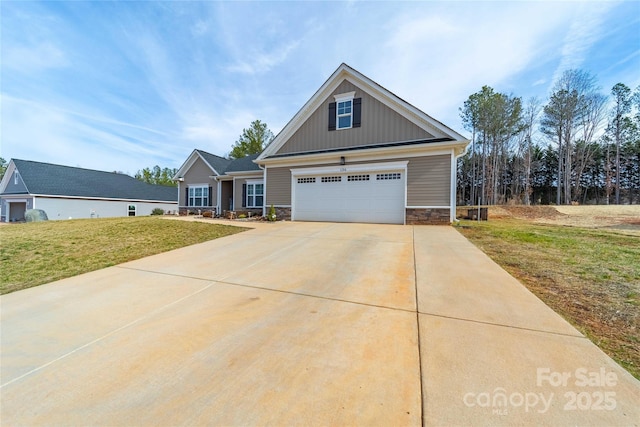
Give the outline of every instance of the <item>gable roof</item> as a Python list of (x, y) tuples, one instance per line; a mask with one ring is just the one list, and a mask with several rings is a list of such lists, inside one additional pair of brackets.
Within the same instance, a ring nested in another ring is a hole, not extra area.
[(257, 162), (277, 155), (278, 150), (283, 146), (322, 104), (327, 97), (346, 79), (404, 117), (419, 126), (436, 136), (437, 142), (443, 142), (443, 137), (456, 144), (469, 142), (466, 138), (442, 123), (436, 120), (391, 92), (346, 64), (342, 63), (328, 79), (303, 106), (263, 151), (257, 158)]
[(249, 155), (242, 158), (232, 160), (225, 170), (225, 173), (241, 172), (248, 171), (257, 171), (261, 170), (258, 164), (254, 163), (254, 161), (260, 154), (252, 154), (254, 155)]
[(18, 159), (12, 159), (13, 169), (17, 169), (27, 189), (28, 194), (52, 196), (63, 196), (97, 198), (175, 202), (178, 198), (177, 189), (173, 187), (149, 184), (124, 174), (87, 169)]
[(173, 179), (177, 180), (185, 175), (186, 173), (193, 165), (198, 158), (202, 159), (215, 175), (220, 176), (227, 174), (229, 172), (256, 171), (261, 170), (259, 166), (253, 162), (258, 156), (258, 154), (251, 155), (236, 159), (226, 159), (199, 149), (195, 149), (181, 166), (178, 170)]
[(209, 153), (205, 151), (196, 149), (195, 151), (199, 154), (204, 161), (212, 168), (214, 172), (216, 172), (221, 176), (232, 161), (230, 159), (226, 159), (222, 157)]

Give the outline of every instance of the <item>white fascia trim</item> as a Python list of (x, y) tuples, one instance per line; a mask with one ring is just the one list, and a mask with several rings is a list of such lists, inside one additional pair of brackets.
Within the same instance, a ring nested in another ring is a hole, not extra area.
[(48, 198), (71, 199), (88, 200), (119, 201), (131, 203), (133, 202), (140, 203), (167, 203), (178, 204), (177, 200), (166, 201), (160, 200), (134, 199), (110, 198), (79, 196), (56, 195), (38, 194), (31, 194), (31, 196), (36, 197)]
[(263, 179), (246, 179), (245, 182), (247, 184), (262, 184), (264, 183)]
[(197, 151), (198, 150), (193, 150), (191, 154), (189, 156), (181, 166), (176, 173), (173, 178), (174, 180), (178, 180), (178, 178), (183, 177), (186, 172), (187, 171), (192, 167), (198, 157), (200, 157)]
[(369, 171), (395, 171), (400, 170), (405, 171), (409, 161), (399, 161), (397, 162), (380, 163), (358, 164), (354, 164), (331, 166), (306, 168), (290, 169), (292, 177), (296, 177), (304, 175), (333, 174), (331, 173), (353, 173)]
[(1, 181), (0, 182), (0, 193), (3, 193), (8, 185), (10, 180), (10, 178), (16, 169), (15, 164), (12, 159), (8, 165), (4, 175)]
[(193, 183), (189, 184), (185, 184), (185, 185), (187, 188), (192, 187), (208, 187), (210, 186), (209, 183)]
[[(394, 111), (428, 132), (432, 134), (437, 133), (433, 136), (440, 137), (445, 136), (460, 140), (467, 139), (452, 129), (437, 120), (434, 119), (422, 111), (398, 97), (386, 89), (358, 72), (359, 76), (354, 75), (352, 79), (348, 77), (345, 79), (359, 87), (366, 86), (369, 90), (363, 89), (363, 90)], [(358, 71), (352, 70), (356, 73)]]
[(179, 177), (184, 177), (184, 175), (193, 165), (198, 158), (199, 158), (218, 176), (220, 175), (206, 160), (197, 150), (194, 150), (188, 158), (178, 170), (172, 179), (177, 181)]
[(338, 86), (339, 82), (337, 82), (339, 74), (343, 73), (347, 66), (343, 62), (335, 71), (300, 109), (293, 117), (267, 146), (254, 162), (257, 162), (278, 151), (285, 143), (311, 115), (324, 99)]
[(262, 170), (258, 170), (256, 171), (251, 171), (231, 172), (227, 172), (227, 176), (232, 177), (251, 177), (264, 174)]
[(366, 92), (401, 115), (432, 134), (435, 129), (436, 136), (448, 136), (460, 141), (469, 141), (465, 137), (403, 100), (362, 74), (343, 63), (314, 94), (285, 126), (282, 130), (257, 158), (254, 162), (262, 161), (266, 157), (276, 153), (284, 144), (314, 112), (331, 92), (336, 89), (344, 78), (359, 87)]
[(452, 207), (443, 205), (441, 206), (406, 206), (407, 209), (449, 209)]
[(276, 167), (297, 166), (306, 163), (310, 164), (335, 163), (339, 161), (341, 157), (345, 157), (347, 162), (358, 161), (380, 160), (407, 157), (420, 157), (442, 155), (449, 155), (451, 152), (451, 148), (446, 146), (446, 143), (432, 143), (430, 148), (423, 145), (417, 146), (391, 147), (373, 148), (354, 151), (339, 151), (328, 153), (308, 154), (297, 156), (263, 160), (264, 164), (270, 167)]

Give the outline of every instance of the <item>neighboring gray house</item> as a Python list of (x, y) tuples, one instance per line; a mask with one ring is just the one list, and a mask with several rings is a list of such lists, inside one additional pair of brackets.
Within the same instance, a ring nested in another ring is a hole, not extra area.
[[(207, 203), (218, 210), (256, 208), (265, 214), (270, 205), (275, 205), (278, 217), (292, 220), (412, 224), (423, 223), (448, 223), (455, 220), (456, 159), (464, 153), (469, 142), (466, 138), (408, 103), (347, 65), (342, 64), (255, 160), (240, 159), (233, 162), (198, 150), (194, 151), (176, 176), (180, 181), (180, 205), (190, 206), (194, 203)], [(205, 188), (210, 198), (192, 199), (191, 194), (204, 194)]]
[(149, 215), (154, 208), (160, 208), (166, 211), (177, 211), (177, 188), (148, 184), (127, 175), (17, 159), (12, 159), (0, 184), (0, 222), (23, 221), (25, 210), (34, 208), (44, 210), (50, 220), (75, 218), (114, 217)]

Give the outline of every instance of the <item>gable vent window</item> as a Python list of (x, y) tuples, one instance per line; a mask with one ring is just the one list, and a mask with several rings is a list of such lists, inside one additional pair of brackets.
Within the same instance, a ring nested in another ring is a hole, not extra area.
[(336, 102), (329, 103), (328, 115), (329, 119), (328, 128), (329, 131), (356, 128), (361, 127), (361, 98), (354, 98), (355, 92), (351, 92), (334, 96)]
[(340, 176), (324, 176), (326, 177), (321, 177), (321, 182), (324, 183), (336, 182), (340, 182), (342, 181), (342, 177)]
[(314, 177), (309, 177), (307, 178), (298, 178), (297, 181), (299, 184), (308, 183), (314, 183), (316, 182), (316, 178)]
[(401, 173), (385, 173), (383, 174), (377, 174), (376, 176), (376, 180), (396, 180), (401, 179)]
[(350, 175), (347, 177), (347, 181), (369, 181), (370, 179), (370, 175), (366, 174), (368, 175)]

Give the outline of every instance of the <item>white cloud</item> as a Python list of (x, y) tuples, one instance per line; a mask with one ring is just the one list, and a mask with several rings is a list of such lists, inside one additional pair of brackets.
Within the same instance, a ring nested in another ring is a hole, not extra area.
[[(498, 90), (527, 96), (540, 93), (562, 67), (579, 65), (603, 36), (604, 19), (610, 32), (619, 31), (609, 22), (611, 5), (554, 2), (354, 2), (346, 3), (151, 2), (102, 4), (81, 2), (62, 8), (57, 3), (9, 2), (15, 19), (18, 10), (37, 11), (43, 18), (35, 21), (29, 12), (22, 21), (2, 22), (3, 39), (2, 56), (3, 91), (2, 140), (6, 155), (91, 167), (134, 171), (149, 165), (178, 166), (195, 147), (223, 155), (253, 119), (265, 120), (274, 132), (283, 127), (339, 64), (344, 61), (440, 121), (461, 131), (458, 109), (467, 97), (487, 84)], [(639, 79), (630, 65), (637, 63), (638, 51), (611, 57), (603, 72), (611, 79), (632, 76), (624, 81), (631, 85)], [(38, 79), (29, 75), (28, 70), (39, 71)], [(33, 23), (27, 33), (20, 28)]]
[(542, 60), (546, 60), (548, 45), (571, 11), (566, 5), (539, 3), (533, 9), (530, 3), (500, 3), (500, 8), (470, 8), (468, 3), (449, 3), (450, 7), (429, 7), (419, 12), (412, 10), (411, 14), (404, 13), (390, 20), (386, 27), (390, 34), (384, 46), (382, 58), (376, 66), (377, 79), (381, 84), (454, 129), (460, 130), (458, 109), (469, 95), (477, 91), (484, 85), (490, 85), (499, 90), (510, 79)]
[(3, 50), (2, 61), (5, 67), (25, 73), (50, 69), (53, 68), (62, 68), (70, 65), (70, 61), (62, 50), (52, 43), (47, 41), (31, 45), (4, 45)]
[(573, 16), (567, 33), (563, 41), (561, 53), (562, 57), (559, 65), (555, 70), (552, 81), (556, 81), (565, 70), (579, 68), (582, 64), (589, 50), (594, 43), (598, 41), (601, 35), (604, 17), (611, 7), (613, 3), (601, 2), (595, 2), (586, 4), (576, 4), (576, 11)]
[(10, 158), (18, 158), (99, 169), (128, 171), (132, 173), (151, 164), (166, 164), (168, 157), (174, 165), (179, 162), (178, 148), (170, 138), (157, 138), (153, 136), (158, 133), (113, 120), (95, 120), (96, 118), (63, 110), (44, 104), (12, 97), (2, 93), (2, 123), (3, 156)]
[(242, 73), (251, 75), (265, 73), (269, 71), (287, 60), (289, 56), (299, 45), (300, 41), (294, 41), (283, 45), (275, 47), (268, 52), (264, 51), (248, 49), (236, 62), (227, 67), (227, 71)]

